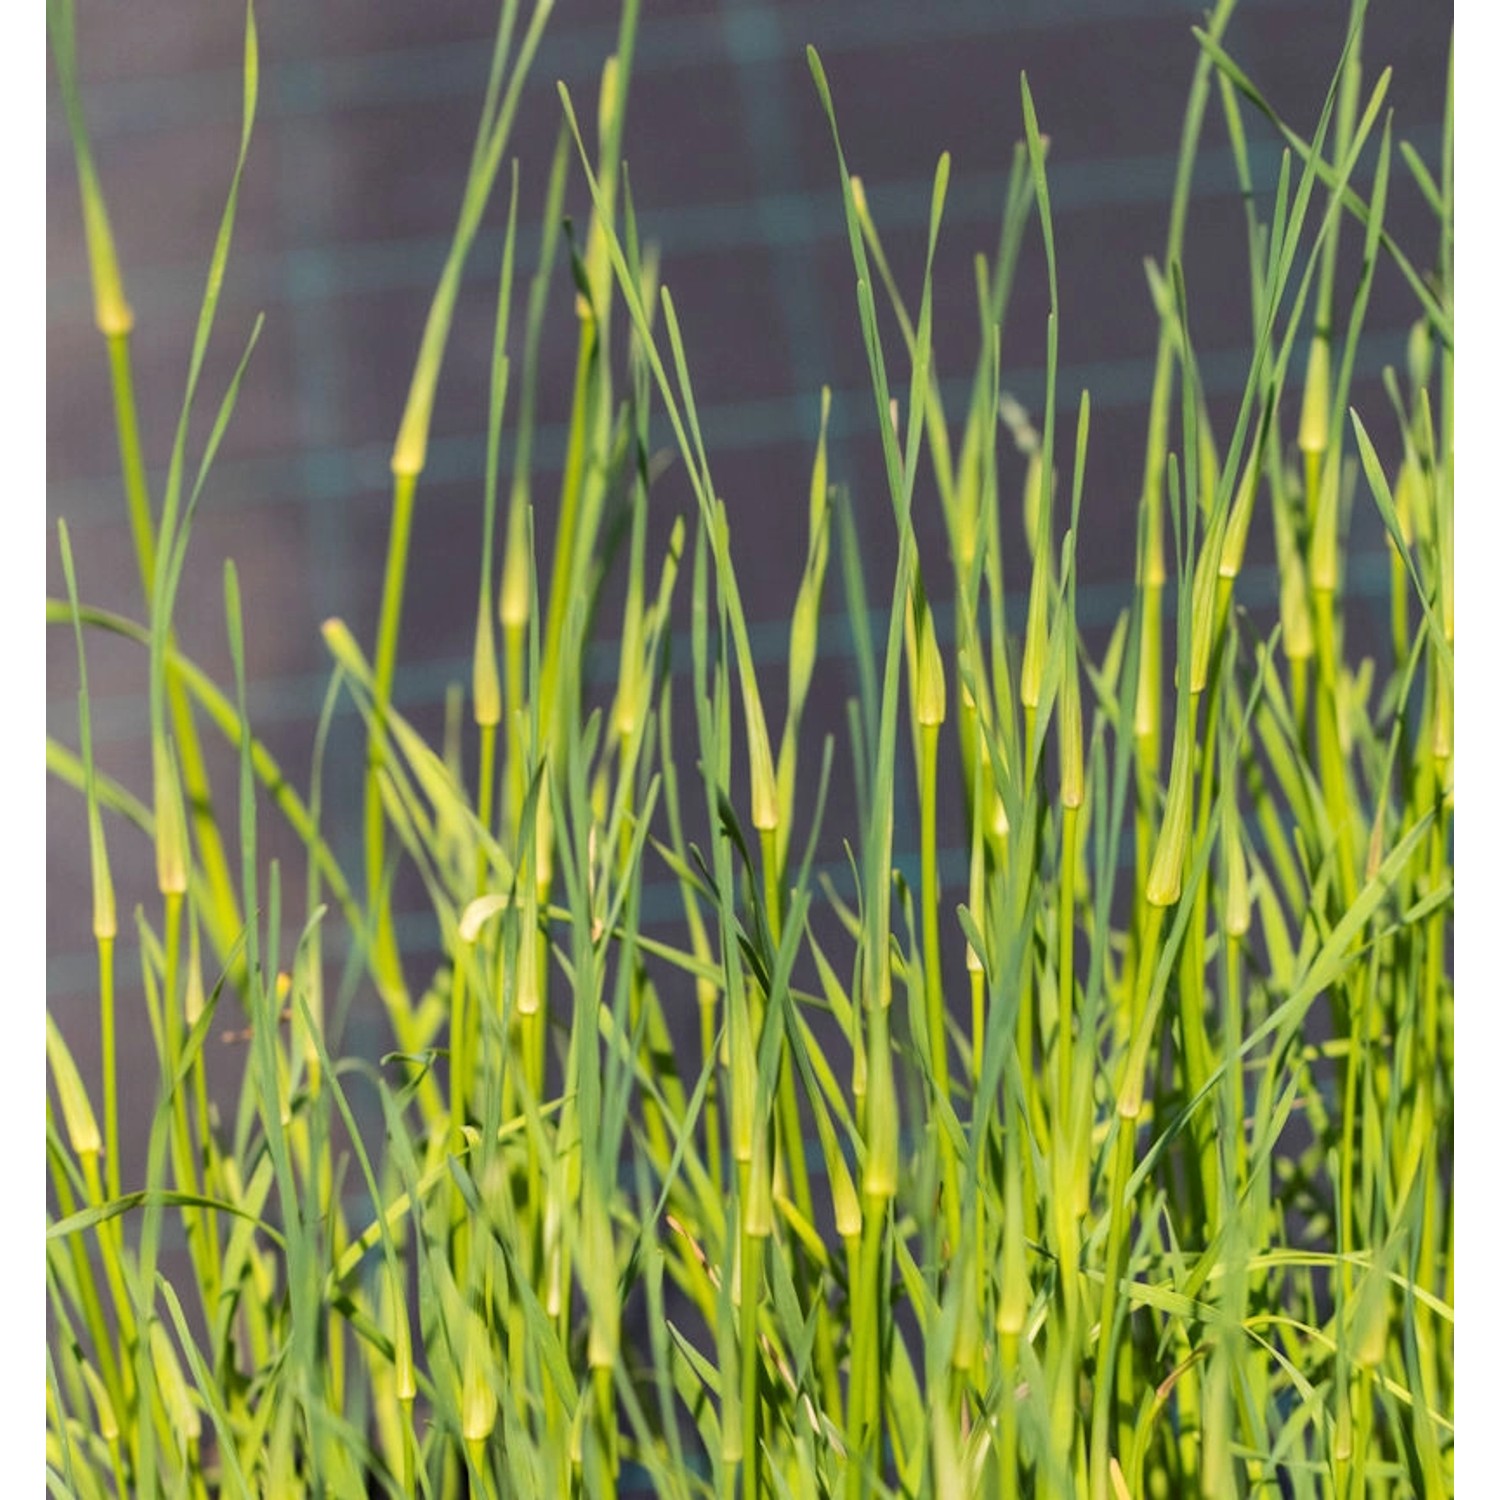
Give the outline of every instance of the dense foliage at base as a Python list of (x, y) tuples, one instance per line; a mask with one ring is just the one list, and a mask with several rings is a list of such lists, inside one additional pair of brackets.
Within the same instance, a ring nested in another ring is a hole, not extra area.
[[(175, 443), (153, 494), (136, 432), (129, 307), (75, 84), (72, 0), (48, 0), (54, 62), (73, 137), (143, 600), (139, 623), (89, 606), (90, 563), (57, 531), (68, 587), (47, 620), (78, 639), (79, 740), (47, 742), (49, 772), (77, 788), (91, 838), (102, 1076), (85, 1078), (49, 1017), (47, 1466), (52, 1491), (76, 1495), (895, 1496), (1436, 1496), (1452, 1492), (1453, 323), (1451, 110), (1439, 166), (1394, 143), (1384, 73), (1361, 63), (1362, 2), (1311, 137), (1295, 134), (1232, 59), (1231, 0), (1204, 23), (1164, 256), (1147, 278), (1160, 326), (1130, 605), (1097, 641), (1078, 628), (1076, 556), (1089, 537), (1089, 398), (1065, 412), (1055, 396), (1059, 315), (1045, 140), (1028, 89), (994, 256), (979, 265), (972, 393), (952, 415), (932, 350), (932, 276), (949, 166), (937, 164), (925, 278), (905, 294), (892, 279), (865, 193), (838, 151), (833, 80), (807, 59), (830, 126), (829, 192), (841, 192), (888, 496), (862, 496), (861, 527), (893, 526), (895, 576), (869, 576), (824, 437), (809, 455), (804, 564), (785, 659), (755, 653), (733, 563), (735, 503), (716, 489), (693, 398), (688, 350), (655, 250), (640, 244), (621, 156), (637, 6), (629, 1), (589, 119), (565, 93), (535, 276), (515, 288), (516, 181), (501, 165), (549, 3), (505, 0), (458, 229), (434, 299), (394, 452), (390, 544), (378, 633), (368, 646), (336, 619), (323, 630), (334, 667), (312, 768), (278, 767), (247, 715), (240, 590), (231, 564), (222, 588), (236, 680), (211, 682), (172, 619), (191, 529), (246, 363), (221, 397), (204, 452), (189, 451), (257, 98), (256, 27), (247, 11), (242, 147), (213, 257)], [(472, 678), (439, 744), (424, 739), (392, 696), (407, 559), (425, 540), (419, 483), (446, 336), (471, 245), (488, 208), (504, 212), (480, 556)], [(1182, 256), (1193, 155), (1207, 115), (1221, 115), (1242, 179), (1254, 352), (1234, 421), (1214, 427), (1197, 369)], [(103, 773), (91, 748), (86, 653), (101, 632), (149, 653), (151, 762), (145, 798)], [(1006, 395), (1000, 336), (1023, 236), (1042, 235), (1052, 297), (1045, 408), (1022, 421)], [(1391, 412), (1349, 409), (1356, 350), (1375, 267), (1404, 277), (1413, 323), (1406, 368), (1385, 372)], [(832, 552), (862, 686), (837, 744), (804, 734)], [(117, 1029), (150, 1024), (160, 1068), (143, 1178), (122, 1181)], [(1353, 509), (1376, 507), (1390, 548), (1383, 640), (1351, 641), (1344, 593)], [(576, 380), (561, 483), (532, 468), (541, 339), (576, 340)], [(341, 865), (319, 810), (333, 775), (365, 783), (364, 868)], [(1410, 173), (1434, 210), (1430, 245), (1396, 246), (1382, 222), (1393, 173)], [(663, 441), (697, 501), (660, 554), (647, 543)], [(393, 893), (418, 879), (441, 942), (435, 966), (404, 946)], [(1235, 594), (1253, 538), (1274, 536), (1276, 609), (1248, 614)], [(342, 1055), (347, 1005), (382, 1005), (395, 1042), (382, 1060)], [(228, 1027), (246, 1032), (239, 1092), (210, 1097), (204, 1047)], [(117, 913), (110, 866), (154, 855), (160, 905)], [(367, 727), (357, 765), (324, 764), (327, 727), (350, 701)], [(939, 880), (938, 816), (962, 808), (968, 878)], [(567, 254), (578, 296), (572, 327), (542, 327), (547, 287)], [(263, 859), (257, 832), (275, 820), (296, 832), (306, 871)], [(239, 754), (239, 788), (208, 787), (204, 744), (223, 735)], [(564, 181), (582, 171), (593, 213), (576, 238), (560, 233)], [(1253, 180), (1248, 141), (1270, 131), (1284, 148), (1276, 182)], [(822, 827), (830, 778), (854, 783), (857, 821)], [(1030, 559), (1025, 601), (1005, 598), (1002, 550)], [(1025, 494), (1002, 493), (996, 455), (1021, 444)], [(948, 549), (918, 548), (912, 515), (941, 513)], [(643, 882), (673, 892), (671, 920), (643, 919)], [(583, 671), (590, 646), (616, 664), (603, 689)], [(897, 829), (898, 787), (918, 813)]]

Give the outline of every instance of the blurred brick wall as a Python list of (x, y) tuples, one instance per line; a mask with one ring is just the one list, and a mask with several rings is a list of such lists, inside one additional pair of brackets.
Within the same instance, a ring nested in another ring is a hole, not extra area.
[[(815, 43), (829, 72), (850, 167), (863, 175), (898, 276), (916, 286), (934, 162), (948, 148), (954, 171), (937, 270), (935, 349), (945, 377), (967, 377), (977, 350), (972, 257), (993, 252), (1012, 145), (1021, 135), (1019, 72), (1026, 68), (1050, 152), (1061, 286), (1061, 453), (1070, 453), (1078, 391), (1088, 386), (1094, 409), (1081, 574), (1086, 618), (1109, 620), (1126, 597), (1155, 328), (1141, 262), (1160, 253), (1201, 4), (1173, 0), (644, 0), (625, 149), (643, 234), (658, 243), (679, 310), (718, 483), (730, 505), (742, 590), (768, 657), (779, 654), (802, 558), (806, 487), (821, 383), (834, 387), (833, 468), (863, 509), (872, 601), (885, 601), (894, 554), (831, 144), (802, 53)], [(259, 309), (267, 322), (198, 520), (176, 619), (189, 652), (227, 682), (221, 590), (223, 558), (237, 562), (245, 593), (254, 723), (300, 785), (328, 672), (317, 624), (335, 612), (372, 640), (389, 510), (387, 461), (424, 315), (454, 220), (486, 69), (494, 7), (467, 0), (260, 0), (261, 105), (202, 405), (210, 412)], [(136, 315), (135, 364), (148, 460), (159, 474), (170, 444), (198, 299), (238, 135), (241, 8), (230, 0), (78, 0), (79, 56), (87, 112)], [(480, 519), (481, 434), (499, 242), (494, 211), (475, 249), (440, 388), (409, 579), (398, 698), (423, 723), (435, 726), (446, 683), (467, 680)], [(142, 613), (115, 462), (106, 367), (91, 316), (72, 157), (48, 68), (48, 517), (69, 520), (85, 598), (137, 616)], [(1251, 347), (1243, 220), (1217, 104), (1209, 105), (1185, 267), (1194, 335), (1216, 413), (1242, 386)], [(556, 79), (590, 107), (618, 14), (605, 0), (561, 0), (549, 26), (511, 143), (521, 162), (521, 274), (528, 270), (559, 112)], [(1255, 0), (1232, 21), (1229, 48), (1298, 129), (1310, 134), (1341, 40), (1345, 7), (1322, 0)], [(83, 811), (73, 793), (48, 782), (48, 1000), (71, 1034), (88, 1033), (94, 1000)], [(1451, 22), (1448, 8), (1375, 1), (1366, 30), (1367, 81), (1389, 61), (1397, 134), (1436, 160)], [(94, 637), (90, 653), (100, 762), (145, 795), (144, 653)], [(1029, 232), (1006, 329), (1004, 386), (1026, 404), (1040, 403), (1047, 293), (1038, 235)], [(1414, 300), (1389, 267), (1381, 267), (1368, 320), (1355, 399), (1376, 408), (1380, 365), (1400, 360)], [(541, 467), (555, 474), (574, 345), (570, 295), (559, 275), (543, 362)], [(49, 637), (48, 731), (77, 743), (72, 634)], [(1434, 255), (1431, 219), (1398, 163), (1387, 221), (1419, 267)], [(817, 726), (840, 732), (853, 669), (835, 619), (824, 636), (830, 691)], [(123, 910), (149, 894), (150, 850), (123, 830), (112, 840)], [(355, 871), (359, 774), (330, 776), (326, 812)], [(1386, 556), (1373, 518), (1356, 520), (1350, 591), (1379, 592)], [(1020, 562), (1017, 458), (1001, 455), (1009, 566)], [(1257, 184), (1270, 200), (1278, 153), (1267, 127), (1251, 118)], [(657, 542), (690, 498), (669, 473), (652, 521)], [(943, 558), (934, 498), (919, 491), (919, 536)], [(358, 755), (358, 726), (343, 715), (332, 753)], [(233, 788), (233, 758), (217, 752), (211, 767), (221, 795)], [(48, 531), (47, 589), (62, 592), (54, 535)], [(569, 211), (586, 217), (583, 183), (573, 172)], [(842, 608), (834, 563), (826, 600)]]

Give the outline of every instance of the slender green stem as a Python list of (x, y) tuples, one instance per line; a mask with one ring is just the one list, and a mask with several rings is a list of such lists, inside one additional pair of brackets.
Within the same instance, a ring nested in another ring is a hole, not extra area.
[(1081, 1324), (1080, 1287), (1079, 1200), (1087, 1198), (1087, 1187), (1079, 1191), (1078, 1178), (1087, 1179), (1089, 1113), (1086, 1102), (1075, 1095), (1074, 1011), (1075, 910), (1080, 809), (1065, 805), (1062, 810), (1062, 842), (1059, 896), (1059, 942), (1055, 1120), (1052, 1135), (1050, 1205), (1063, 1300), (1063, 1339), (1071, 1345)]
[(527, 694), (525, 659), (526, 649), (526, 629), (523, 621), (519, 624), (506, 623), (504, 627), (505, 681), (506, 702), (510, 705), (505, 726), (505, 757), (506, 783), (503, 789), (504, 805), (502, 812), (503, 833), (514, 858), (519, 858), (520, 826), (526, 786), (526, 733), (533, 705)]
[(366, 901), (373, 920), (374, 944), (371, 959), (375, 981), (390, 994), (405, 996), (388, 890), (385, 854), (385, 826), (380, 779), (386, 756), (386, 733), (383, 721), (391, 705), (417, 480), (417, 473), (399, 473), (394, 478), (392, 513), (382, 591), (374, 666), (374, 700), (368, 747), (365, 806)]
[(1248, 1168), (1248, 1150), (1245, 1134), (1246, 1106), (1244, 1065), (1239, 1056), (1244, 1034), (1244, 960), (1242, 939), (1232, 933), (1225, 933), (1225, 1030), (1224, 1053), (1229, 1064), (1225, 1075), (1230, 1101), (1229, 1117), (1233, 1172), (1232, 1189), (1237, 1192), (1245, 1182)]
[(597, 355), (597, 327), (591, 315), (581, 320), (566, 453), (557, 511), (557, 524), (551, 588), (548, 601), (542, 658), (541, 720), (544, 730), (550, 728), (549, 707), (553, 703), (563, 628), (567, 616), (586, 460), (593, 362)]
[[(1116, 1372), (1115, 1338), (1129, 1224), (1126, 1185), (1134, 1170), (1137, 1121), (1140, 1105), (1139, 1088), (1130, 1077), (1124, 1078), (1117, 1108), (1116, 1143), (1109, 1174), (1109, 1216), (1096, 1366), (1090, 1461), (1090, 1493), (1093, 1500), (1108, 1500), (1110, 1489), (1109, 1465), (1114, 1404), (1117, 1398), (1122, 1408), (1127, 1407), (1131, 1396)], [(1148, 904), (1135, 973), (1128, 1042), (1134, 1042), (1145, 1020), (1158, 956), (1164, 908)], [(1122, 1337), (1122, 1345), (1128, 1346), (1129, 1337)]]
[(878, 1477), (882, 1471), (882, 1426), (879, 1394), (882, 1340), (880, 1305), (881, 1258), (887, 1210), (887, 1203), (866, 1193), (863, 1204), (863, 1230), (857, 1271), (850, 1290), (854, 1310), (849, 1395), (849, 1462), (846, 1475), (846, 1500), (864, 1500), (867, 1476)]
[(595, 1469), (591, 1491), (600, 1496), (600, 1500), (612, 1500), (616, 1493), (619, 1468), (618, 1444), (619, 1440), (616, 1421), (613, 1372), (609, 1366), (601, 1365), (593, 1369), (593, 1389), (595, 1413), (595, 1424), (602, 1451), (603, 1462)]
[(1002, 1334), (999, 1340), (1001, 1390), (1000, 1395), (998, 1454), (998, 1494), (1019, 1495), (1024, 1493), (1020, 1451), (1018, 1411), (1018, 1376), (1020, 1338), (1014, 1334)]
[[(941, 894), (937, 863), (937, 768), (939, 725), (925, 724), (919, 727), (919, 784), (923, 984), (934, 1096), (946, 1100), (952, 1098), (947, 1045), (947, 1008), (942, 976), (939, 921)], [(956, 1144), (942, 1122), (934, 1119), (941, 1169), (943, 1205), (949, 1255), (955, 1254), (962, 1234)]]
[(1331, 593), (1315, 589), (1313, 596), (1316, 631), (1318, 675), (1315, 706), (1320, 777), (1333, 833), (1342, 902), (1345, 907), (1352, 903), (1359, 890), (1356, 872), (1354, 812), (1347, 781), (1345, 756), (1339, 737), (1337, 698), (1338, 661), (1335, 634), (1335, 606)]
[[(1124, 1343), (1129, 1337), (1117, 1329), (1128, 1215), (1124, 1188), (1134, 1166), (1137, 1124), (1134, 1117), (1118, 1119), (1114, 1154), (1110, 1170), (1110, 1215), (1104, 1265), (1104, 1280), (1095, 1368), (1094, 1401), (1090, 1447), (1090, 1492), (1093, 1500), (1107, 1500), (1110, 1489), (1110, 1459), (1116, 1451), (1112, 1418), (1117, 1383), (1117, 1334)], [(1128, 1398), (1122, 1389), (1117, 1395), (1122, 1408)]]
[(104, 335), (110, 370), (116, 434), (131, 534), (146, 600), (150, 600), (155, 570), (155, 534), (140, 438), (130, 352), (130, 335), (128, 331), (117, 331)]
[[(761, 1238), (746, 1229), (742, 1210), (739, 1241), (739, 1288), (741, 1405), (743, 1468), (742, 1500), (757, 1500), (761, 1493), (760, 1466), (760, 1395), (759, 1300), (763, 1247)], [(749, 1163), (742, 1163), (739, 1172), (740, 1205), (749, 1204)]]
[[(163, 1032), (166, 1050), (164, 1071), (168, 1077), (178, 1077), (184, 1041), (181, 996), (181, 934), (184, 900), (180, 893), (168, 892), (164, 898)], [(172, 1099), (174, 1169), (179, 1189), (184, 1193), (197, 1194), (198, 1184), (191, 1144), (187, 1096), (179, 1086)], [(207, 1287), (206, 1245), (199, 1240), (199, 1210), (185, 1206), (181, 1213), (187, 1242), (200, 1274), (200, 1288)], [(211, 1314), (211, 1300), (205, 1310)]]
[(1062, 810), (1062, 842), (1059, 887), (1058, 943), (1057, 1110), (1060, 1122), (1057, 1134), (1070, 1130), (1073, 1066), (1075, 920), (1079, 826), (1079, 808), (1064, 806)]
[(121, 1184), (114, 963), (114, 938), (102, 937), (97, 940), (99, 988), (100, 1037), (105, 1154), (105, 1179), (110, 1197), (119, 1197)]
[[(1191, 1099), (1205, 1086), (1213, 1064), (1208, 1032), (1207, 937), (1210, 888), (1204, 881), (1194, 896), (1180, 964), (1180, 1019), (1184, 1092)], [(1205, 1223), (1217, 1223), (1220, 1199), (1217, 1156), (1212, 1122), (1207, 1111), (1199, 1111), (1191, 1125), (1197, 1164), (1194, 1189), (1199, 1198), (1198, 1215)], [(1205, 756), (1199, 781), (1195, 839), (1200, 846), (1207, 838), (1217, 785), (1211, 759)], [(1199, 695), (1208, 697), (1204, 735), (1205, 746), (1217, 745), (1220, 695), (1211, 688)], [(1197, 706), (1196, 697), (1191, 711), (1196, 724)]]
[[(495, 799), (499, 735), (497, 725), (484, 723), (480, 728), (479, 773), (478, 799), (476, 812), (480, 825), (490, 832), (495, 832)], [(476, 847), (476, 894), (484, 894), (488, 877), (488, 850), (481, 844)]]
[(452, 974), (449, 1051), (449, 1138), (451, 1150), (458, 1151), (461, 1147), (468, 1103), (466, 1096), (466, 1085), (471, 1066), (469, 1057), (467, 1039), (470, 1026), (467, 1010), (467, 983), (464, 966), (459, 964), (454, 966)]

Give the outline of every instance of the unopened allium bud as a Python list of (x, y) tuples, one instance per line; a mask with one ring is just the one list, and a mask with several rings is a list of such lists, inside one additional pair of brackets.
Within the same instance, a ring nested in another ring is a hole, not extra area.
[(1414, 323), (1408, 338), (1407, 351), (1408, 372), (1412, 390), (1421, 390), (1427, 386), (1431, 370), (1433, 343), (1431, 327), (1424, 317)]
[(1332, 593), (1337, 589), (1339, 564), (1338, 523), (1339, 519), (1339, 473), (1336, 465), (1328, 464), (1321, 469), (1320, 490), (1314, 513), (1313, 530), (1309, 554), (1309, 583), (1315, 593)]
[(490, 1375), (490, 1361), (484, 1357), (487, 1335), (482, 1321), (471, 1313), (467, 1321), (463, 1361), (460, 1411), (462, 1436), (467, 1443), (484, 1443), (492, 1434), (499, 1405)]
[(941, 652), (936, 639), (935, 624), (930, 606), (918, 589), (913, 589), (907, 603), (907, 622), (909, 637), (915, 636), (914, 688), (917, 723), (925, 727), (942, 725), (946, 716), (946, 684)]
[(400, 1271), (393, 1266), (388, 1266), (382, 1308), (389, 1325), (392, 1345), (395, 1395), (402, 1403), (415, 1400), (416, 1390), (411, 1334), (404, 1292), (401, 1284)]
[(1024, 708), (1035, 711), (1040, 701), (1042, 680), (1048, 647), (1047, 608), (1047, 558), (1039, 550), (1034, 557), (1018, 696)]
[(114, 1404), (102, 1380), (90, 1364), (85, 1361), (78, 1364), (96, 1411), (99, 1435), (109, 1445), (113, 1446), (119, 1439), (120, 1431)]
[(749, 750), (752, 814), (752, 825), (759, 831), (773, 830), (778, 826), (779, 818), (776, 774), (764, 713), (752, 665), (747, 657), (741, 660), (741, 684)]
[(92, 889), (93, 936), (100, 942), (111, 941), (117, 934), (117, 917), (115, 895), (107, 853), (107, 847), (98, 808), (94, 806), (90, 811), (89, 824), (91, 880)]
[(1314, 335), (1309, 352), (1299, 427), (1298, 444), (1304, 455), (1324, 453), (1328, 448), (1331, 374), (1331, 346), (1328, 331), (1320, 328)]
[(1349, 1348), (1355, 1365), (1363, 1369), (1375, 1369), (1384, 1362), (1389, 1332), (1391, 1291), (1383, 1256), (1377, 1258), (1366, 1273), (1355, 1296), (1350, 1328)]
[(1258, 445), (1242, 476), (1230, 512), (1219, 561), (1219, 576), (1228, 579), (1237, 578), (1243, 565), (1254, 501), (1261, 474), (1260, 449)]
[(487, 597), (481, 600), (476, 626), (472, 680), (473, 709), (475, 725), (491, 728), (499, 724), (501, 717), (501, 685), (489, 601)]
[(747, 1200), (745, 1207), (745, 1233), (757, 1238), (767, 1238), (773, 1230), (772, 1143), (769, 1129), (757, 1130), (752, 1141)]
[(99, 332), (107, 338), (123, 337), (134, 328), (133, 312), (126, 298), (111, 228), (91, 157), (86, 153), (79, 153), (79, 171), (83, 216), (94, 303), (95, 323)]
[(1076, 640), (1070, 639), (1066, 649), (1060, 697), (1059, 729), (1060, 801), (1065, 808), (1077, 809), (1083, 804), (1085, 783), (1084, 744)]
[(1192, 693), (1200, 693), (1206, 684), (1215, 639), (1221, 574), (1221, 561), (1230, 513), (1226, 506), (1211, 518), (1195, 568), (1191, 593), (1189, 686)]
[(499, 622), (508, 630), (522, 629), (529, 621), (531, 612), (531, 555), (527, 534), (527, 514), (529, 507), (529, 491), (524, 478), (518, 476), (510, 497), (510, 520), (507, 530), (507, 543), (502, 573), (498, 609)]
[(1310, 660), (1314, 651), (1313, 629), (1307, 593), (1307, 580), (1300, 554), (1291, 547), (1280, 561), (1280, 591), (1279, 606), (1283, 651), (1289, 661)]
[(169, 1338), (161, 1321), (153, 1320), (150, 1325), (149, 1340), (157, 1386), (171, 1426), (179, 1442), (184, 1448), (189, 1444), (196, 1443), (201, 1435), (201, 1419)]
[[(1223, 830), (1226, 878), (1224, 917), (1225, 929), (1229, 936), (1240, 939), (1248, 933), (1250, 925), (1250, 900), (1247, 865), (1242, 832), (1237, 811), (1227, 811), (1223, 824)], [(1228, 805), (1232, 810), (1235, 804), (1231, 801)]]
[(863, 1228), (863, 1215), (858, 1193), (841, 1152), (836, 1152), (828, 1158), (829, 1177), (833, 1197), (836, 1231), (846, 1240), (859, 1236)]
[(1200, 408), (1197, 419), (1199, 496), (1200, 509), (1205, 516), (1211, 515), (1214, 508), (1220, 474), (1218, 454), (1214, 442), (1206, 408)]
[(164, 735), (155, 738), (152, 746), (156, 859), (159, 892), (164, 895), (183, 895), (188, 887), (189, 851), (182, 792), (175, 753), (169, 739)]
[(1194, 709), (1180, 700), (1166, 803), (1146, 886), (1145, 899), (1155, 907), (1172, 906), (1180, 898), (1190, 831), (1193, 729)]
[(102, 1149), (101, 1137), (88, 1095), (71, 1054), (50, 1012), (45, 1017), (47, 1055), (70, 1146), (76, 1156), (98, 1155)]
[(898, 1178), (899, 1154), (899, 1114), (894, 1081), (887, 1009), (879, 1008), (871, 1013), (867, 1046), (866, 1152), (862, 1190), (868, 1198), (884, 1201), (895, 1196)]

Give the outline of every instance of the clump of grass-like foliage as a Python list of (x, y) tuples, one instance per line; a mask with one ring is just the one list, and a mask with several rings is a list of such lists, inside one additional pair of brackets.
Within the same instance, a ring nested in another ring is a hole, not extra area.
[[(71, 129), (144, 605), (138, 622), (87, 605), (88, 567), (57, 528), (67, 587), (47, 619), (77, 634), (79, 745), (48, 741), (49, 771), (80, 790), (92, 854), (102, 1078), (85, 1080), (49, 1019), (47, 1466), (56, 1494), (875, 1496), (1439, 1496), (1453, 1488), (1452, 1136), (1453, 401), (1451, 101), (1440, 169), (1399, 151), (1434, 213), (1433, 270), (1420, 275), (1382, 226), (1393, 161), (1385, 74), (1361, 67), (1362, 0), (1311, 137), (1295, 134), (1224, 50), (1231, 0), (1205, 21), (1164, 255), (1149, 281), (1159, 319), (1133, 599), (1096, 655), (1079, 634), (1075, 561), (1089, 506), (1089, 397), (1064, 432), (1055, 395), (1059, 304), (1044, 142), (1028, 90), (995, 256), (977, 274), (981, 352), (961, 417), (945, 411), (932, 352), (932, 272), (949, 166), (936, 167), (924, 280), (906, 301), (838, 141), (831, 81), (807, 58), (830, 125), (898, 551), (894, 578), (866, 579), (848, 503), (817, 443), (779, 726), (768, 721), (732, 554), (670, 291), (638, 235), (621, 152), (638, 5), (629, 0), (599, 88), (593, 149), (565, 90), (536, 273), (514, 313), (515, 175), (499, 271), (478, 579), (469, 729), (428, 744), (392, 696), (409, 550), (423, 539), (418, 493), (439, 368), (469, 250), (491, 201), (550, 0), (505, 0), (458, 226), (431, 308), (393, 456), (393, 507), (379, 626), (369, 650), (337, 619), (323, 629), (335, 665), (305, 797), (248, 720), (239, 589), (230, 564), (222, 588), (235, 682), (211, 682), (172, 622), (192, 524), (252, 346), (221, 399), (202, 454), (188, 453), (257, 99), (256, 25), (246, 9), (242, 143), (213, 255), (165, 484), (152, 494), (136, 427), (129, 309), (74, 79), (72, 0), (48, 0), (54, 59)], [(1244, 189), (1254, 352), (1232, 429), (1211, 431), (1180, 262), (1194, 151), (1207, 112), (1221, 111)], [(1045, 407), (1029, 459), (1024, 533), (1000, 522), (1001, 337), (1020, 244), (1038, 227), (1051, 291)], [(161, 904), (134, 917), (146, 1014), (160, 1064), (143, 1178), (122, 1181), (117, 1032), (114, 861), (153, 848)], [(538, 357), (567, 176), (583, 171), (593, 213), (572, 248), (578, 361), (561, 485), (540, 495), (531, 464)], [(85, 648), (102, 631), (150, 653), (151, 795), (143, 801), (94, 764)], [(1408, 283), (1414, 322), (1406, 370), (1385, 372), (1400, 444), (1381, 452), (1348, 397), (1372, 273), (1390, 258)], [(845, 744), (806, 742), (829, 549), (853, 603), (860, 679)], [(343, 867), (319, 818), (326, 728), (344, 698), (366, 721), (364, 869)], [(1349, 640), (1342, 579), (1351, 506), (1375, 504), (1390, 540), (1389, 639)], [(341, 1055), (325, 999), (333, 929), (348, 952), (344, 983), (384, 1006), (395, 1050), (383, 1063)], [(648, 554), (654, 432), (666, 434), (697, 500), (660, 557)], [(436, 964), (403, 953), (391, 897), (397, 867), (418, 873), (442, 939)], [(1253, 530), (1274, 531), (1280, 618), (1263, 631), (1235, 600)], [(843, 886), (813, 865), (834, 767), (858, 792)], [(267, 819), (285, 820), (306, 850), (306, 907), (292, 912), (256, 834)], [(204, 1045), (230, 1017), (249, 1032), (239, 1093), (210, 1098)], [(961, 806), (972, 856), (966, 889), (939, 887), (937, 815)], [(1251, 178), (1244, 112), (1264, 115), (1285, 143), (1273, 196)], [(896, 787), (910, 779), (919, 813), (917, 882), (893, 870)], [(1024, 630), (1007, 633), (1001, 545), (1031, 552)], [(595, 635), (620, 642), (609, 702), (590, 709), (583, 650)], [(671, 943), (641, 920), (647, 872), (678, 890)], [(209, 788), (202, 737), (223, 735), (239, 754), (238, 791)], [(952, 563), (917, 549), (915, 506), (940, 506)], [(1363, 247), (1351, 299), (1334, 301), (1339, 236)], [(605, 619), (603, 582), (617, 550), (626, 571), (622, 616)], [(536, 576), (533, 527), (553, 528), (551, 576)], [(161, 1274), (168, 1239), (182, 1244), (190, 1275)]]

